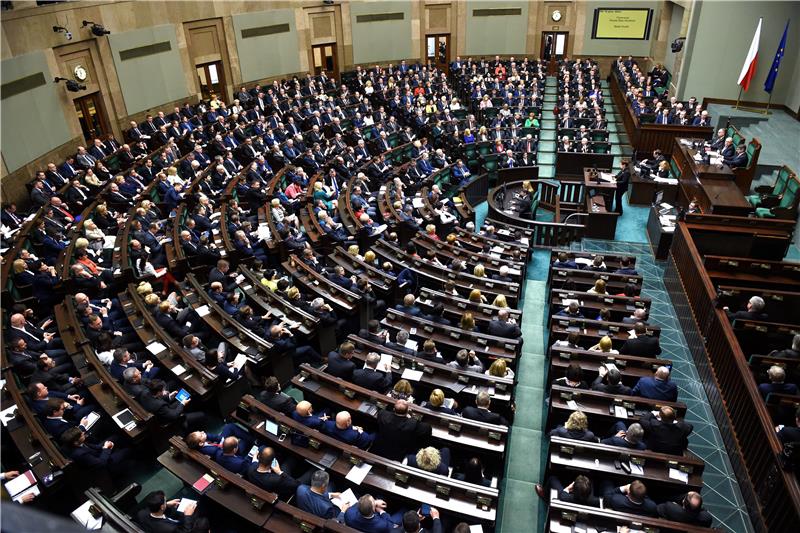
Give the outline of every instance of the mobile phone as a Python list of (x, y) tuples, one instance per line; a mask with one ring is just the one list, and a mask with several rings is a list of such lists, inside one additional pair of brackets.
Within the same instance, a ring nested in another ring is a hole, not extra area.
[(429, 504), (427, 504), (423, 503), (420, 508), (420, 514), (424, 516), (429, 516), (430, 514), (431, 508)]
[(279, 442), (283, 442), (285, 440), (286, 436), (286, 434), (284, 433), (280, 435), (278, 440)]

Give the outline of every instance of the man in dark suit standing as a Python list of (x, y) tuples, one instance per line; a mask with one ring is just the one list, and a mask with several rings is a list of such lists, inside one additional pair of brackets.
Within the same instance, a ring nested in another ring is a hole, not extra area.
[(676, 412), (672, 407), (662, 406), (657, 416), (650, 411), (640, 418), (640, 423), (645, 432), (645, 441), (648, 449), (655, 452), (674, 455), (682, 455), (688, 446), (688, 437), (694, 429), (692, 425), (682, 420), (676, 420)]
[(646, 357), (654, 357), (663, 353), (658, 338), (647, 334), (646, 327), (642, 322), (637, 322), (634, 327), (635, 338), (629, 338), (623, 345), (619, 352), (628, 355), (634, 355)]
[(704, 527), (711, 527), (712, 523), (712, 515), (703, 508), (703, 500), (701, 494), (691, 491), (677, 502), (669, 501), (657, 505), (658, 515), (662, 518), (672, 521), (696, 525)]
[(674, 402), (677, 401), (678, 393), (677, 385), (669, 380), (670, 374), (670, 369), (665, 366), (661, 366), (656, 371), (653, 377), (641, 377), (630, 394), (634, 395), (657, 400)]
[(386, 408), (377, 415), (378, 429), (372, 451), (387, 458), (401, 460), (409, 452), (424, 446), (431, 435), (432, 428), (429, 424), (419, 421), (410, 415), (408, 402), (404, 400), (397, 400), (392, 409)]
[(622, 207), (624, 194), (627, 192), (630, 180), (629, 162), (626, 160), (621, 161), (621, 170), (616, 175), (615, 206), (614, 211), (622, 215), (623, 211)]
[(483, 390), (476, 395), (476, 407), (468, 406), (463, 409), (462, 416), (469, 419), (476, 420), (493, 424), (504, 425), (508, 425), (508, 421), (500, 415), (489, 410), (491, 399), (488, 393)]
[(392, 385), (392, 377), (390, 369), (378, 369), (378, 365), (382, 357), (376, 353), (370, 353), (367, 357), (365, 368), (359, 368), (354, 370), (352, 378), (353, 383), (365, 388), (383, 393), (387, 391)]
[(509, 322), (509, 313), (507, 309), (501, 309), (498, 313), (497, 317), (489, 323), (487, 330), (488, 334), (495, 336), (511, 339), (519, 338), (521, 335), (521, 331), (518, 325)]

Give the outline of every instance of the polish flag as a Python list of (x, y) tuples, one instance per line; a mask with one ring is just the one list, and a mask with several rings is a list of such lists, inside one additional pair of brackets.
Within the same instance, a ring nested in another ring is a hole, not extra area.
[(756, 68), (758, 51), (762, 21), (762, 19), (760, 18), (744, 64), (737, 83), (742, 87), (744, 91), (747, 91), (751, 80), (755, 74)]

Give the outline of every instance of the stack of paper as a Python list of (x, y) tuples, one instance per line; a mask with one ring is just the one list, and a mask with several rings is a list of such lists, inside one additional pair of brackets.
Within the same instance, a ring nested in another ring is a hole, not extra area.
[(13, 501), (20, 503), (22, 498), (26, 495), (31, 493), (37, 496), (40, 494), (36, 478), (31, 469), (4, 484), (6, 490), (11, 497)]

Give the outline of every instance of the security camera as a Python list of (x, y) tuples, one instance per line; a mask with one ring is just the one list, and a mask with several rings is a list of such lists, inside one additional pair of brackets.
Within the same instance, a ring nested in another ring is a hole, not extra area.
[(53, 26), (53, 31), (56, 33), (63, 33), (65, 36), (67, 40), (72, 40), (72, 33), (67, 30), (67, 28), (60, 26)]
[(110, 31), (105, 29), (102, 25), (90, 21), (84, 20), (82, 22), (82, 27), (91, 26), (91, 32), (96, 36), (101, 37), (107, 35), (111, 33)]
[(671, 50), (673, 53), (677, 53), (681, 51), (683, 47), (683, 45), (686, 39), (685, 37), (679, 37), (674, 40), (671, 44)]

